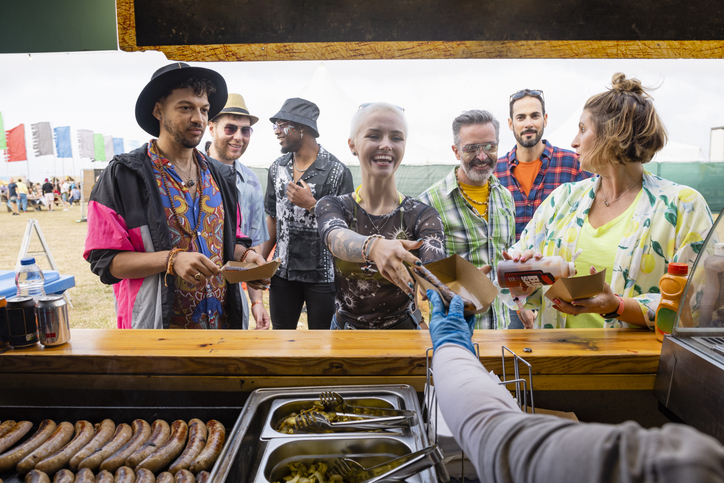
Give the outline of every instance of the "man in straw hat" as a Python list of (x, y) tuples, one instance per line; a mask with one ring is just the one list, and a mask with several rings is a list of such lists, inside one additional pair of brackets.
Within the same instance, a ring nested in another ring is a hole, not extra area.
[[(263, 203), (264, 195), (258, 178), (254, 172), (239, 161), (248, 146), (253, 132), (252, 126), (258, 121), (258, 117), (251, 115), (242, 96), (235, 93), (229, 93), (225, 107), (209, 122), (209, 131), (213, 141), (207, 142), (206, 150), (209, 156), (235, 169), (235, 182), (238, 195), (241, 217), (240, 223), (242, 233), (250, 237), (253, 248), (259, 251), (259, 246), (269, 238)], [(270, 325), (270, 317), (263, 304), (263, 291), (248, 286), (249, 296), (251, 300), (251, 311), (256, 322), (256, 329), (268, 329)], [(238, 290), (242, 290), (241, 298), (243, 303), (243, 329), (249, 329), (249, 307), (241, 283)]]
[(280, 111), (270, 118), (283, 154), (269, 169), (265, 203), (270, 239), (263, 246), (263, 255), (267, 256), (276, 243), (275, 256), (281, 260), (281, 266), (271, 282), (270, 299), (271, 318), (274, 329), (296, 329), (302, 306), (306, 303), (309, 329), (329, 329), (335, 306), (334, 259), (320, 238), (314, 209), (318, 200), (324, 196), (345, 194), (354, 191), (351, 171), (317, 142), (319, 135), (317, 124), (319, 109), (316, 104), (302, 98), (292, 98), (285, 101)]
[(249, 237), (237, 236), (237, 201), (233, 169), (205, 156), (195, 148), (201, 140), (209, 118), (218, 114), (227, 98), (226, 83), (216, 71), (176, 62), (157, 70), (138, 98), (135, 111), (138, 124), (155, 139), (133, 152), (115, 156), (94, 186), (88, 206), (88, 228), (84, 256), (103, 283), (114, 285), (119, 328), (241, 328), (241, 303), (239, 290), (230, 288), (218, 269), (229, 260), (246, 260), (262, 264), (265, 260), (249, 249)]

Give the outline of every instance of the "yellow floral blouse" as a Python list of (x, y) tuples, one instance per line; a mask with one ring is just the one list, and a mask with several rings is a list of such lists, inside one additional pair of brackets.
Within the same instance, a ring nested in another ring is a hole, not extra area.
[[(624, 237), (616, 248), (611, 285), (613, 291), (623, 297), (634, 298), (638, 301), (648, 326), (653, 329), (656, 309), (660, 299), (658, 285), (669, 261), (693, 264), (713, 223), (711, 213), (705, 199), (696, 191), (644, 171), (643, 192)], [(558, 255), (569, 261), (578, 248), (577, 244), (580, 230), (590, 209), (600, 182), (599, 176), (578, 182), (561, 185), (542, 203), (522, 233), (520, 239), (509, 251), (531, 249), (540, 251), (544, 256)], [(552, 302), (543, 296), (548, 287), (543, 286), (527, 298), (526, 307), (541, 309), (536, 324), (543, 328), (565, 328), (566, 314), (552, 308)], [(606, 319), (604, 328), (629, 327), (627, 323), (614, 319)], [(515, 307), (506, 288), (500, 291), (508, 306)]]

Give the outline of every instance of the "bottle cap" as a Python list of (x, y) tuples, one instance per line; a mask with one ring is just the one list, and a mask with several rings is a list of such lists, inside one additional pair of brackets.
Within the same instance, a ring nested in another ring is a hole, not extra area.
[(714, 254), (718, 256), (724, 256), (724, 243), (715, 243), (714, 247)]
[(21, 265), (31, 265), (36, 263), (34, 257), (29, 257), (21, 259)]
[(684, 263), (668, 263), (668, 274), (675, 275), (688, 275), (688, 265)]

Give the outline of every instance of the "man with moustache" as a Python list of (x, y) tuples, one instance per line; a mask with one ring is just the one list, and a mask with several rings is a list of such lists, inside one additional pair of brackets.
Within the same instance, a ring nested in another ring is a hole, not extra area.
[[(243, 97), (239, 94), (230, 93), (223, 109), (209, 122), (209, 132), (212, 138), (206, 147), (208, 155), (226, 165), (234, 168), (236, 186), (241, 217), (239, 221), (242, 233), (251, 238), (253, 249), (260, 251), (260, 245), (269, 238), (263, 203), (264, 195), (258, 178), (254, 172), (239, 161), (248, 147), (253, 130), (252, 126), (260, 119), (250, 114)], [(251, 306), (251, 311), (256, 323), (256, 329), (268, 329), (270, 324), (269, 316), (263, 304), (263, 291), (247, 285)], [(249, 329), (249, 306), (241, 284), (239, 284), (243, 306), (243, 329)]]
[(195, 148), (201, 140), (209, 118), (217, 115), (227, 98), (226, 83), (219, 74), (212, 70), (175, 63), (157, 70), (138, 98), (135, 111), (137, 123), (155, 138), (137, 150), (114, 157), (95, 184), (88, 206), (88, 228), (84, 256), (103, 283), (113, 284), (119, 328), (207, 328), (212, 329), (241, 328), (241, 303), (239, 291), (227, 284), (219, 269), (229, 260), (247, 260), (261, 265), (265, 260), (248, 248), (251, 240), (237, 235), (237, 200), (233, 169), (205, 156)]
[(582, 170), (575, 152), (554, 147), (547, 141), (542, 139), (548, 116), (545, 111), (545, 98), (542, 90), (523, 89), (510, 96), (510, 117), (507, 124), (516, 138), (516, 146), (508, 153), (499, 159), (494, 174), (507, 189), (512, 193), (516, 208), (516, 242), (532, 217), (534, 212), (553, 190), (562, 184), (588, 178), (593, 175)]
[[(452, 123), (454, 142), (452, 149), (460, 163), (446, 178), (432, 186), (420, 196), (420, 200), (436, 209), (440, 215), (444, 228), (447, 255), (457, 254), (479, 267), (490, 264), (493, 268), (490, 277), (495, 281), (498, 262), (503, 259), (502, 251), (515, 242), (514, 202), (510, 193), (492, 173), (496, 166), (500, 124), (489, 111), (481, 110), (471, 110), (462, 113)], [(510, 311), (497, 297), (488, 311), (476, 316), (475, 329), (504, 329), (510, 325)]]
[(276, 243), (275, 257), (281, 259), (281, 265), (271, 281), (270, 307), (273, 329), (296, 329), (303, 305), (306, 303), (309, 329), (329, 329), (335, 309), (334, 261), (319, 235), (315, 210), (317, 201), (327, 195), (337, 196), (354, 191), (351, 171), (317, 142), (319, 109), (316, 104), (301, 98), (286, 99), (279, 112), (270, 118), (283, 155), (274, 162), (269, 169), (265, 203), (270, 239), (263, 244), (262, 255), (266, 258)]

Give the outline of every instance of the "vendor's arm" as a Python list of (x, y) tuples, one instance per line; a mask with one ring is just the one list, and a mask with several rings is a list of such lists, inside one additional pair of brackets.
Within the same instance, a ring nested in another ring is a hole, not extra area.
[[(110, 264), (110, 272), (113, 277), (120, 279), (140, 279), (167, 271), (166, 260), (170, 252), (166, 251), (147, 253), (127, 251), (120, 251), (113, 258)], [(207, 277), (219, 274), (219, 269), (216, 264), (204, 255), (196, 252), (179, 251), (173, 255), (173, 271), (175, 275), (179, 276), (189, 283), (198, 286), (204, 285)], [(197, 274), (201, 274), (200, 279), (196, 279)]]

